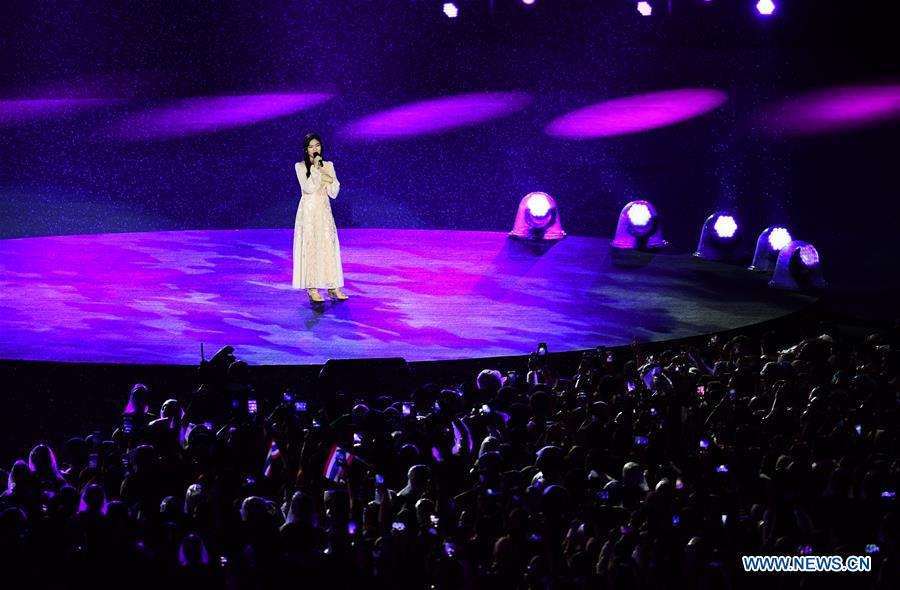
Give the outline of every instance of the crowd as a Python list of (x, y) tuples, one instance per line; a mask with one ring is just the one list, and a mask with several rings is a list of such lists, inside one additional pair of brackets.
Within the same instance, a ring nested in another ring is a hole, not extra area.
[[(138, 383), (129, 395), (119, 423), (106, 432), (71, 438), (56, 450), (40, 444), (1, 475), (9, 482), (0, 499), (0, 587), (59, 588), (276, 588), (597, 589), (811, 587), (898, 588), (898, 376), (900, 349), (892, 330), (853, 339), (831, 328), (789, 343), (780, 335), (713, 337), (701, 347), (669, 346), (584, 352), (575, 375), (559, 375), (543, 349), (529, 357), (527, 373), (486, 370), (459, 385), (420, 384), (409, 396), (359, 397), (343, 392), (320, 397), (289, 389), (274, 400), (257, 398), (247, 368), (228, 346), (200, 367), (199, 384), (187, 399), (172, 399)], [(852, 574), (744, 573), (741, 555), (871, 555), (872, 572)]]

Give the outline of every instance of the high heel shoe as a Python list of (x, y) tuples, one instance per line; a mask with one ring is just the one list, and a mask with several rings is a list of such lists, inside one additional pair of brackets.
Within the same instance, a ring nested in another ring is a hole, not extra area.
[(335, 289), (329, 289), (328, 292), (332, 300), (345, 301), (350, 298), (342, 292), (339, 287)]
[(311, 288), (307, 290), (309, 299), (311, 304), (318, 304), (326, 302), (321, 296), (318, 289)]

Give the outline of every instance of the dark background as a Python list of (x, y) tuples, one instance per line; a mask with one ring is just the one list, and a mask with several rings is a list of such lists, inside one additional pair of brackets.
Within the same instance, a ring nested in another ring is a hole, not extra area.
[[(896, 314), (896, 232), (900, 125), (896, 121), (849, 132), (784, 138), (761, 132), (755, 123), (760, 112), (784, 99), (819, 87), (899, 82), (897, 12), (891, 2), (781, 1), (775, 18), (758, 18), (751, 0), (672, 0), (671, 12), (658, 0), (654, 17), (640, 18), (630, 0), (539, 0), (531, 8), (511, 0), (460, 1), (460, 19), (445, 19), (438, 0), (295, 2), (103, 1), (7, 0), (0, 4), (0, 98), (97, 97), (122, 99), (118, 104), (61, 117), (0, 126), (0, 238), (75, 233), (220, 228), (292, 227), (299, 193), (292, 164), (300, 158), (302, 136), (312, 129), (323, 136), (326, 156), (335, 161), (343, 192), (333, 206), (338, 227), (389, 227), (509, 231), (519, 199), (530, 190), (544, 190), (556, 198), (565, 230), (576, 235), (610, 236), (621, 206), (639, 196), (657, 205), (673, 252), (693, 250), (703, 219), (717, 207), (735, 209), (750, 241), (769, 223), (785, 223), (795, 236), (817, 244), (836, 300), (882, 314)], [(295, 115), (216, 133), (162, 140), (124, 141), (103, 132), (130, 114), (180, 98), (264, 92), (333, 92), (333, 100)], [(598, 101), (683, 86), (714, 88), (727, 92), (730, 100), (716, 111), (674, 126), (633, 135), (584, 141), (551, 138), (543, 130), (558, 116)], [(508, 117), (431, 136), (376, 142), (350, 141), (339, 132), (357, 118), (412, 101), (478, 91), (522, 91), (533, 97), (530, 106)]]

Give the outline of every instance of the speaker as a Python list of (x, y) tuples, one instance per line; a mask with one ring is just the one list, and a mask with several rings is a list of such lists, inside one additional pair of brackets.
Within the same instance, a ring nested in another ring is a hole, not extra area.
[(413, 381), (411, 368), (403, 357), (376, 359), (329, 359), (322, 368), (319, 374), (317, 386), (320, 396), (329, 396), (341, 391), (352, 397), (362, 398), (369, 402), (382, 395), (388, 395), (396, 399), (407, 399), (412, 390)]

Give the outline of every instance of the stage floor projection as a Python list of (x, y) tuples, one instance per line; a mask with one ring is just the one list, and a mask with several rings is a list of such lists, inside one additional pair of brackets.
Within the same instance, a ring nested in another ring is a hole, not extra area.
[(61, 236), (0, 240), (0, 359), (145, 364), (197, 364), (202, 342), (208, 359), (221, 345), (234, 345), (238, 357), (252, 364), (320, 364), (331, 358), (403, 357), (412, 362), (528, 354), (542, 341), (554, 352), (628, 344), (636, 336), (639, 341), (658, 341), (736, 328), (788, 314), (813, 302), (811, 297), (769, 289), (764, 278), (737, 266), (698, 260), (686, 254), (650, 254), (611, 250), (606, 239), (573, 236), (549, 245), (517, 242), (503, 233), (380, 229), (339, 229), (348, 301), (311, 308), (305, 292), (291, 289), (292, 230), (189, 231)]

